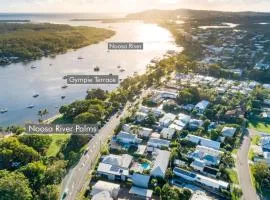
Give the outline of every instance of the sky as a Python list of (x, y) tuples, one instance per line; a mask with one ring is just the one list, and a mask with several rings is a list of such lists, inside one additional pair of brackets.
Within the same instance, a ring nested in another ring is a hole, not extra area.
[(257, 11), (270, 12), (270, 0), (0, 0), (0, 12), (64, 12), (76, 12), (74, 13), (83, 12), (91, 13), (96, 12), (109, 13), (116, 12), (127, 13), (134, 12), (151, 9), (173, 9), (182, 8), (201, 9), (212, 10), (235, 11)]

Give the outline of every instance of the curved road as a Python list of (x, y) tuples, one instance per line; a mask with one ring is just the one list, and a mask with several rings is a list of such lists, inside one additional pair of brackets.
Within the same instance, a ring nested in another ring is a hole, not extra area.
[(248, 155), (251, 143), (251, 137), (253, 133), (252, 130), (248, 130), (246, 135), (244, 136), (242, 144), (237, 153), (237, 160), (236, 165), (238, 173), (239, 179), (243, 194), (242, 199), (245, 200), (259, 200), (259, 196), (257, 194), (255, 189), (252, 185), (251, 177), (250, 172), (248, 160)]

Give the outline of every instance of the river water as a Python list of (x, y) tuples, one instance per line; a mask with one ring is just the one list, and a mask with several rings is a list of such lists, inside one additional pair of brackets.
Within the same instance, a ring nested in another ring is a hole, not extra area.
[[(102, 23), (98, 21), (90, 22), (78, 22), (70, 21), (70, 19), (77, 18), (77, 16), (65, 15), (4, 15), (0, 15), (0, 19), (29, 19), (33, 22), (44, 22), (68, 24), (75, 26), (81, 25), (99, 27), (111, 29), (116, 31), (116, 35), (111, 38), (97, 44), (88, 46), (77, 50), (73, 50), (57, 56), (53, 58), (49, 57), (27, 63), (18, 63), (3, 67), (0, 67), (0, 109), (5, 107), (9, 111), (4, 114), (0, 114), (0, 126), (5, 126), (13, 124), (18, 124), (22, 125), (27, 122), (36, 122), (38, 119), (38, 110), (46, 108), (49, 110), (49, 114), (44, 117), (48, 118), (54, 116), (58, 111), (60, 106), (85, 97), (87, 89), (99, 87), (106, 90), (116, 89), (117, 85), (70, 85), (65, 89), (60, 88), (67, 83), (62, 77), (68, 74), (81, 74), (85, 75), (102, 74), (106, 75), (111, 73), (115, 75), (119, 75), (121, 79), (131, 76), (136, 72), (142, 73), (146, 70), (146, 66), (153, 58), (162, 56), (168, 50), (176, 50), (180, 52), (181, 48), (176, 46), (173, 37), (169, 31), (154, 24), (146, 24), (140, 21), (136, 21), (120, 23)], [(107, 52), (107, 42), (144, 42), (144, 50), (113, 51)], [(100, 70), (98, 73), (93, 71), (94, 66), (99, 66)], [(117, 67), (119, 64), (125, 71), (121, 73)], [(30, 105), (35, 105), (33, 109), (25, 108)], [(39, 98), (33, 98), (33, 94), (39, 94)], [(61, 96), (67, 97), (61, 100)], [(37, 67), (33, 70), (31, 66)], [(94, 15), (89, 17), (95, 18)], [(84, 59), (77, 59), (81, 57)]]

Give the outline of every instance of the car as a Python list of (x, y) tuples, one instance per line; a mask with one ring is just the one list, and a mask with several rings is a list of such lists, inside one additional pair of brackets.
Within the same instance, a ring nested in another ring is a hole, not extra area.
[(61, 199), (63, 200), (67, 197), (69, 189), (68, 191), (68, 187), (67, 189), (65, 189)]

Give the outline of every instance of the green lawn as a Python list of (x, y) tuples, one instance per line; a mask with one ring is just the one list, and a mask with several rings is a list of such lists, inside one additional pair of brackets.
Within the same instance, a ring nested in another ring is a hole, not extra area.
[(70, 138), (70, 135), (62, 134), (55, 134), (51, 136), (53, 140), (47, 152), (47, 156), (56, 156), (56, 155), (59, 151), (61, 147), (65, 142), (66, 141)]
[(269, 121), (267, 124), (267, 122), (251, 121), (250, 120), (248, 127), (248, 128), (252, 129), (256, 129), (255, 130), (260, 132), (269, 133), (270, 135), (270, 125)]
[(237, 184), (239, 184), (238, 175), (236, 171), (232, 169), (226, 169), (227, 172), (232, 183), (239, 185)]

